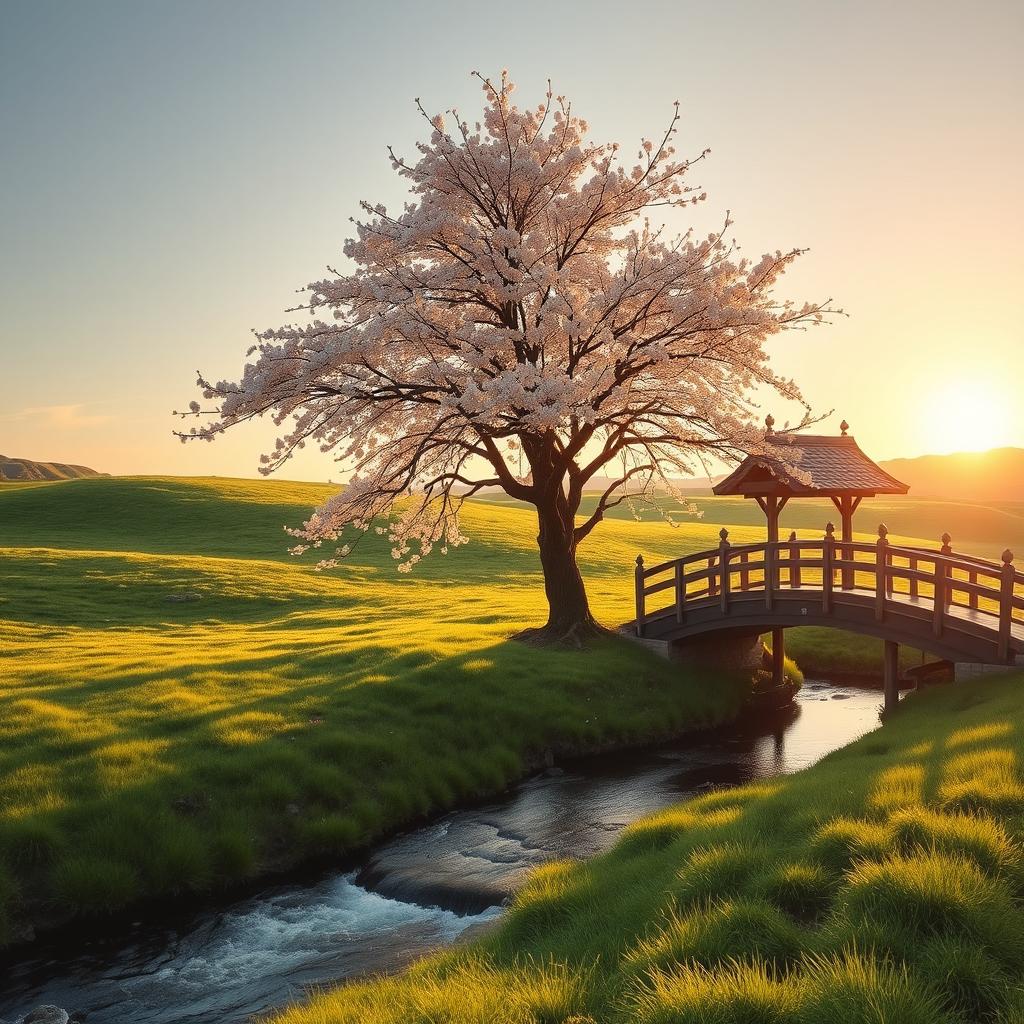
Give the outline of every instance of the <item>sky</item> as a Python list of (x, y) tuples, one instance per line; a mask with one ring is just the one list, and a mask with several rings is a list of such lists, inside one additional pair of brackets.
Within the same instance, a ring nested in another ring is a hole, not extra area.
[[(796, 378), (830, 433), (845, 416), (865, 451), (882, 458), (1024, 443), (1024, 323), (1019, 310), (1024, 268), (1024, 60), (1024, 6), (1018, 2), (779, 2), (480, 3), (212, 2), (137, 3), (0, 0), (0, 452), (8, 456), (79, 463), (110, 473), (253, 476), (274, 435), (269, 424), (241, 427), (213, 444), (179, 444), (171, 413), (196, 397), (195, 370), (214, 379), (238, 377), (253, 330), (280, 325), (302, 286), (337, 265), (360, 199), (399, 205), (405, 193), (386, 160), (388, 143), (409, 154), (424, 128), (412, 101), (419, 95), (429, 111), (480, 109), (481, 95), (469, 72), (510, 70), (524, 104), (541, 101), (548, 77), (591, 124), (593, 138), (632, 145), (666, 126), (675, 99), (682, 103), (679, 152), (712, 151), (696, 178), (710, 198), (686, 217), (708, 231), (731, 210), (735, 236), (748, 256), (796, 246), (810, 250), (780, 286), (794, 300), (831, 298), (849, 314), (827, 329), (783, 335), (770, 342), (774, 368)], [(308, 449), (287, 468), (292, 479), (338, 479), (329, 457)], [(779, 424), (795, 412), (768, 401)]]

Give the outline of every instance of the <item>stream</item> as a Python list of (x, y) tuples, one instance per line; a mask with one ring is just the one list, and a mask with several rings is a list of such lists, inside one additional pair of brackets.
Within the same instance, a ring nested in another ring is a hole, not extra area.
[(300, 998), (307, 989), (374, 972), (398, 969), (422, 954), (454, 941), (469, 927), (499, 915), (501, 904), (535, 865), (554, 858), (587, 858), (609, 847), (628, 823), (704, 790), (800, 770), (877, 726), (880, 692), (808, 680), (792, 708), (645, 750), (575, 759), (522, 782), (496, 800), (455, 811), (433, 822), (384, 842), (351, 869), (278, 885), (159, 925), (139, 921), (112, 937), (80, 939), (71, 924), (60, 938), (44, 938), (20, 961), (4, 964), (0, 980), (0, 1021), (17, 1021), (39, 1003), (60, 1005), (89, 1024), (236, 1024)]

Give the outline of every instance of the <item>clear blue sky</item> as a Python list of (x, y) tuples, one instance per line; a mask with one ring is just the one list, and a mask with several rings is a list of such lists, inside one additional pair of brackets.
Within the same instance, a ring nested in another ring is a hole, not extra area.
[[(800, 379), (815, 406), (848, 417), (862, 443), (879, 457), (1024, 441), (1024, 330), (1019, 310), (1024, 268), (1024, 204), (1019, 181), (1024, 159), (1024, 6), (1019, 3), (453, 3), (5, 2), (0, 7), (0, 138), (2, 146), (0, 328), (3, 380), (0, 453), (83, 463), (108, 471), (253, 475), (269, 431), (256, 427), (213, 445), (183, 447), (172, 440), (170, 411), (194, 398), (194, 369), (215, 377), (236, 376), (253, 327), (277, 326), (299, 287), (336, 263), (359, 198), (395, 203), (402, 195), (386, 161), (386, 143), (408, 152), (423, 130), (411, 100), (420, 95), (429, 110), (480, 105), (469, 71), (510, 69), (525, 101), (538, 101), (548, 75), (590, 121), (595, 137), (631, 143), (663, 126), (676, 97), (684, 103), (680, 149), (713, 148), (699, 179), (711, 196), (696, 223), (711, 226), (730, 207), (737, 237), (749, 253), (795, 245), (812, 249), (785, 287), (794, 298), (834, 296), (852, 315), (834, 328), (777, 342), (776, 366)], [(311, 452), (288, 475), (323, 480), (337, 471)], [(964, 405), (950, 413), (947, 396), (954, 382)]]

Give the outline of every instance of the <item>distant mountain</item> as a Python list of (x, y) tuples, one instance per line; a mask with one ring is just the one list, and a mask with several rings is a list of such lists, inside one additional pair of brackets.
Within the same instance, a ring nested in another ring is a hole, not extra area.
[(1024, 448), (1005, 447), (982, 452), (969, 452), (944, 455), (930, 455), (907, 459), (897, 459), (879, 463), (884, 470), (910, 486), (910, 497), (927, 498), (941, 498), (965, 501), (1009, 501), (1024, 502)]
[(36, 481), (56, 481), (84, 477), (95, 477), (103, 475), (88, 467), (58, 463), (40, 462), (27, 459), (11, 458), (0, 454), (0, 483)]

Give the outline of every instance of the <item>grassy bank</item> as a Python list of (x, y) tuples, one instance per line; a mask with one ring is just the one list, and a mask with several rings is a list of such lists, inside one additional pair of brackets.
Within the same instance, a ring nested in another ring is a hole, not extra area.
[[(39, 914), (102, 913), (151, 896), (206, 890), (317, 855), (337, 855), (419, 816), (508, 784), (549, 749), (582, 750), (649, 740), (730, 717), (740, 699), (735, 685), (688, 676), (624, 642), (610, 642), (584, 655), (534, 650), (508, 640), (511, 633), (544, 617), (532, 516), (520, 509), (481, 504), (468, 507), (464, 521), (471, 544), (426, 560), (410, 578), (395, 573), (386, 542), (370, 534), (342, 570), (324, 574), (287, 555), (283, 524), (298, 524), (331, 489), (326, 486), (239, 480), (98, 479), (0, 489), (0, 825), (0, 927), (8, 939)], [(583, 567), (595, 612), (607, 624), (632, 616), (632, 563), (638, 550), (655, 560), (717, 544), (718, 524), (705, 519), (673, 529), (662, 523), (608, 522), (583, 549)], [(851, 648), (869, 668), (877, 657), (869, 640)], [(762, 536), (752, 525), (732, 531), (736, 543)], [(789, 652), (800, 658), (800, 631), (791, 631)]]
[(497, 1024), (626, 1024), (824, 1024), (971, 1024), (984, 1021), (1018, 1024), (1024, 1019), (1024, 778), (1020, 772), (1024, 750), (1024, 676), (1020, 675), (915, 694), (894, 718), (875, 732), (798, 775), (703, 796), (633, 825), (610, 853), (585, 863), (552, 863), (536, 872), (497, 931), (474, 944), (424, 961), (402, 976), (345, 986), (275, 1018), (275, 1024), (424, 1024), (442, 1021)]
[[(543, 597), (533, 545), (535, 526), (518, 510), (470, 510), (465, 524), (473, 543), (425, 563), (411, 578), (397, 575), (384, 542), (371, 536), (343, 571), (323, 575), (286, 554), (282, 524), (299, 522), (327, 488), (242, 481), (91, 480), (0, 491), (0, 639), (5, 664), (0, 686), (0, 904), (8, 938), (38, 916), (106, 912), (146, 897), (205, 890), (314, 856), (346, 851), (398, 826), (476, 794), (500, 790), (551, 749), (566, 751), (633, 743), (722, 720), (736, 712), (740, 688), (712, 678), (690, 678), (626, 641), (608, 641), (583, 655), (538, 650), (508, 640), (511, 631), (542, 619)], [(598, 614), (612, 622), (628, 616), (628, 570), (638, 538), (623, 524), (617, 524), (586, 565)], [(666, 527), (653, 547), (668, 552), (675, 538)], [(710, 544), (710, 526), (688, 539)]]

